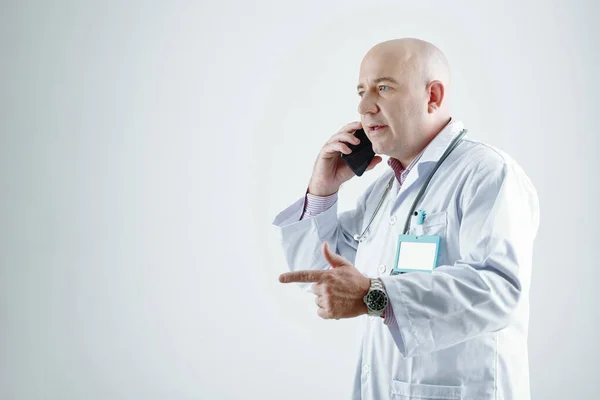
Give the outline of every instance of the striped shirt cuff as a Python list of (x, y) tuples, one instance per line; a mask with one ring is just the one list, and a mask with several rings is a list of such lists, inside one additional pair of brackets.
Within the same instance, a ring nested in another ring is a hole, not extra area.
[[(397, 324), (394, 314), (391, 301), (388, 296), (388, 300), (387, 305), (385, 311), (384, 324), (388, 326), (393, 326)], [(385, 286), (382, 280), (380, 279), (379, 279), (386, 293), (387, 295), (387, 290), (385, 290)]]
[(386, 307), (385, 312), (384, 324), (388, 326), (392, 326), (396, 325), (396, 321), (391, 303), (388, 298), (388, 303)]
[(332, 206), (334, 205), (337, 200), (338, 196), (337, 192), (331, 195), (327, 196), (319, 196), (313, 195), (307, 192), (305, 196), (304, 210), (300, 220), (303, 220), (319, 214), (328, 210)]

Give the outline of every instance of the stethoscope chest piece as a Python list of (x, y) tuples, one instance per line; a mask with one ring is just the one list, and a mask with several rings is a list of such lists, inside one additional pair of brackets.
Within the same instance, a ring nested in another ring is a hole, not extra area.
[(353, 235), (354, 240), (358, 241), (360, 243), (364, 242), (368, 237), (369, 236), (365, 233), (362, 235), (355, 234), (354, 237)]

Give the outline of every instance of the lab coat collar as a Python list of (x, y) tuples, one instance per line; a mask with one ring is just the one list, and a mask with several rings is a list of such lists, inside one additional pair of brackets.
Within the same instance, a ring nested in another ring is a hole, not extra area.
[(462, 122), (451, 119), (447, 125), (441, 130), (425, 148), (417, 166), (418, 165), (431, 162), (436, 163), (441, 157), (454, 138), (461, 132), (464, 127)]
[(406, 188), (416, 181), (421, 174), (425, 173), (437, 163), (454, 138), (460, 134), (464, 127), (463, 123), (452, 118), (449, 122), (434, 138), (424, 149), (418, 162), (409, 173), (403, 185), (404, 188)]

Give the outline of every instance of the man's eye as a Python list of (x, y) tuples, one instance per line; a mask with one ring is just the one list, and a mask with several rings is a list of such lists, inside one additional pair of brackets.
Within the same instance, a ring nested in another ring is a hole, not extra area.
[(379, 88), (381, 92), (384, 87), (386, 89), (384, 90), (382, 91), (388, 91), (386, 90), (390, 88), (389, 87), (385, 85), (380, 85)]
[(360, 91), (362, 92), (358, 92), (358, 96), (361, 97), (363, 97), (364, 92)]

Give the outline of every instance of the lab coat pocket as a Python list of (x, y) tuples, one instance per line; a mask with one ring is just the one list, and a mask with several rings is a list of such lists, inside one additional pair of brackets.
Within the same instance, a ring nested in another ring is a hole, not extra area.
[(447, 211), (434, 212), (436, 213), (427, 214), (422, 225), (416, 224), (415, 219), (411, 223), (411, 233), (418, 236), (428, 235), (432, 235), (445, 236), (447, 221)]
[(462, 386), (446, 386), (440, 385), (418, 384), (404, 382), (396, 380), (392, 380), (391, 395), (391, 399), (411, 400), (409, 399), (420, 400), (462, 400)]

